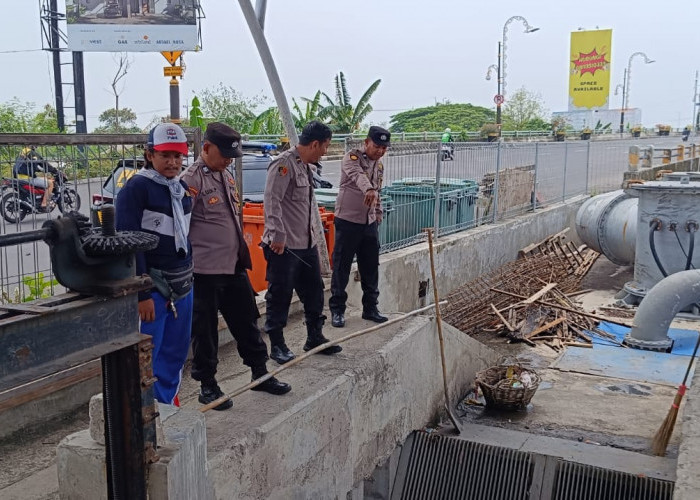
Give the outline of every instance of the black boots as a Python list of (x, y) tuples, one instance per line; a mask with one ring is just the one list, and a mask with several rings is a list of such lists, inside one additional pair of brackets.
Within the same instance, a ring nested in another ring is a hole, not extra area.
[(270, 353), (270, 358), (280, 364), (284, 364), (290, 361), (295, 358), (295, 356), (292, 351), (288, 348), (284, 342), (280, 344), (275, 344), (271, 346)]
[(368, 320), (372, 321), (376, 323), (383, 323), (389, 320), (387, 317), (380, 314), (376, 308), (371, 310), (364, 310), (362, 314), (362, 319)]
[(344, 327), (345, 325), (345, 320), (344, 313), (339, 313), (333, 312), (331, 313), (332, 317), (332, 326), (338, 328)]
[[(312, 324), (307, 320), (306, 327), (307, 325), (307, 340), (303, 348), (305, 352), (330, 341), (326, 338), (325, 338), (322, 333), (323, 324), (326, 317), (322, 316)], [(342, 351), (342, 347), (338, 345), (333, 345), (319, 352), (322, 354), (329, 355), (338, 353)]]
[[(202, 382), (198, 399), (199, 402), (206, 405), (225, 395), (223, 393), (215, 380), (210, 381)], [(230, 399), (213, 408), (213, 409), (219, 411), (229, 409), (233, 407), (233, 403)]]
[[(263, 391), (275, 395), (282, 395), (287, 393), (291, 390), (291, 386), (288, 384), (280, 381), (274, 377), (271, 378), (250, 390), (256, 391)], [(264, 365), (252, 367), (252, 381), (253, 381), (267, 374), (267, 368)]]

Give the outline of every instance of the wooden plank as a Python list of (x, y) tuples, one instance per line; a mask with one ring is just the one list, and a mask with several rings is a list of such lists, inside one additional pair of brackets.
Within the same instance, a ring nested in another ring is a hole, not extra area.
[(593, 348), (593, 345), (588, 343), (574, 342), (564, 342), (563, 345), (571, 347), (591, 348)]
[(495, 307), (493, 303), (491, 303), (490, 306), (495, 313), (500, 319), (502, 321), (504, 325), (510, 332), (514, 332), (515, 330), (511, 324), (507, 321), (505, 317), (503, 317), (496, 307)]
[(551, 290), (557, 286), (557, 283), (550, 283), (545, 286), (540, 290), (533, 295), (529, 297), (522, 301), (523, 304), (531, 304), (535, 302)]
[(524, 338), (529, 339), (554, 327), (565, 321), (567, 317), (560, 317), (552, 321), (543, 325), (524, 336)]

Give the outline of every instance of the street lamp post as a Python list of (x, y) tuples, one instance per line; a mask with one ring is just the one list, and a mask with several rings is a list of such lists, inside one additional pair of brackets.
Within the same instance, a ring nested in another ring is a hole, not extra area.
[(643, 52), (635, 52), (630, 56), (623, 81), (623, 99), (620, 124), (620, 133), (624, 134), (624, 115), (626, 110), (629, 106), (630, 83), (631, 75), (631, 65), (634, 58), (638, 56), (644, 58), (645, 64), (650, 64), (656, 61), (647, 58), (649, 57)]
[(498, 45), (498, 64), (490, 66), (487, 72), (486, 80), (490, 80), (491, 69), (495, 67), (497, 72), (498, 92), (496, 100), (497, 110), (496, 121), (500, 137), (502, 120), (501, 108), (506, 92), (506, 70), (507, 66), (506, 59), (506, 47), (508, 26), (514, 21), (518, 21), (524, 24), (524, 33), (531, 33), (539, 30), (540, 28), (532, 27), (524, 17), (520, 16), (511, 16), (505, 23), (503, 27), (502, 40)]
[(624, 133), (624, 111), (626, 87), (625, 83), (627, 78), (627, 69), (625, 68), (623, 76), (623, 84), (618, 84), (615, 89), (614, 95), (617, 95), (620, 90), (622, 91), (621, 112), (620, 126), (619, 131), (622, 136)]

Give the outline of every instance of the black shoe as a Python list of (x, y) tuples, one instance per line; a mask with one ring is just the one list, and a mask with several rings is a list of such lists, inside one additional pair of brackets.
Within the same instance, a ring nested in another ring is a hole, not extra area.
[[(198, 401), (203, 404), (208, 404), (225, 395), (224, 394), (216, 383), (212, 385), (202, 385), (199, 393)], [(230, 399), (226, 401), (213, 408), (215, 410), (220, 411), (232, 408), (234, 403)]]
[[(313, 338), (308, 337), (306, 342), (303, 348), (305, 351), (309, 351), (314, 348), (325, 343), (329, 342), (330, 340), (321, 335), (319, 335)], [(342, 347), (338, 345), (333, 345), (319, 352), (322, 354), (329, 355), (338, 353), (342, 351)]]
[(389, 320), (387, 317), (381, 315), (378, 310), (374, 309), (376, 310), (370, 311), (363, 311), (362, 315), (362, 319), (369, 320), (378, 323), (383, 323)]
[(271, 346), (270, 354), (270, 358), (277, 362), (279, 364), (283, 364), (287, 363), (296, 357), (290, 349), (283, 342), (282, 344), (274, 345)]
[(338, 328), (344, 327), (345, 325), (345, 320), (344, 313), (334, 313), (336, 312), (332, 313), (332, 326)]
[[(286, 383), (281, 382), (274, 377), (272, 377), (259, 385), (250, 390), (257, 391), (263, 391), (275, 395), (282, 395), (288, 393), (291, 389), (291, 385)], [(256, 380), (254, 377), (252, 380)]]

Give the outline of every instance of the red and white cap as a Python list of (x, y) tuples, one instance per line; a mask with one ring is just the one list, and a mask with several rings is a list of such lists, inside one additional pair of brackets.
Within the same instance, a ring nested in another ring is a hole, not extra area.
[(171, 123), (161, 123), (156, 126), (150, 131), (147, 146), (157, 151), (174, 151), (186, 155), (188, 154), (188, 146), (186, 136), (184, 132), (178, 125)]

